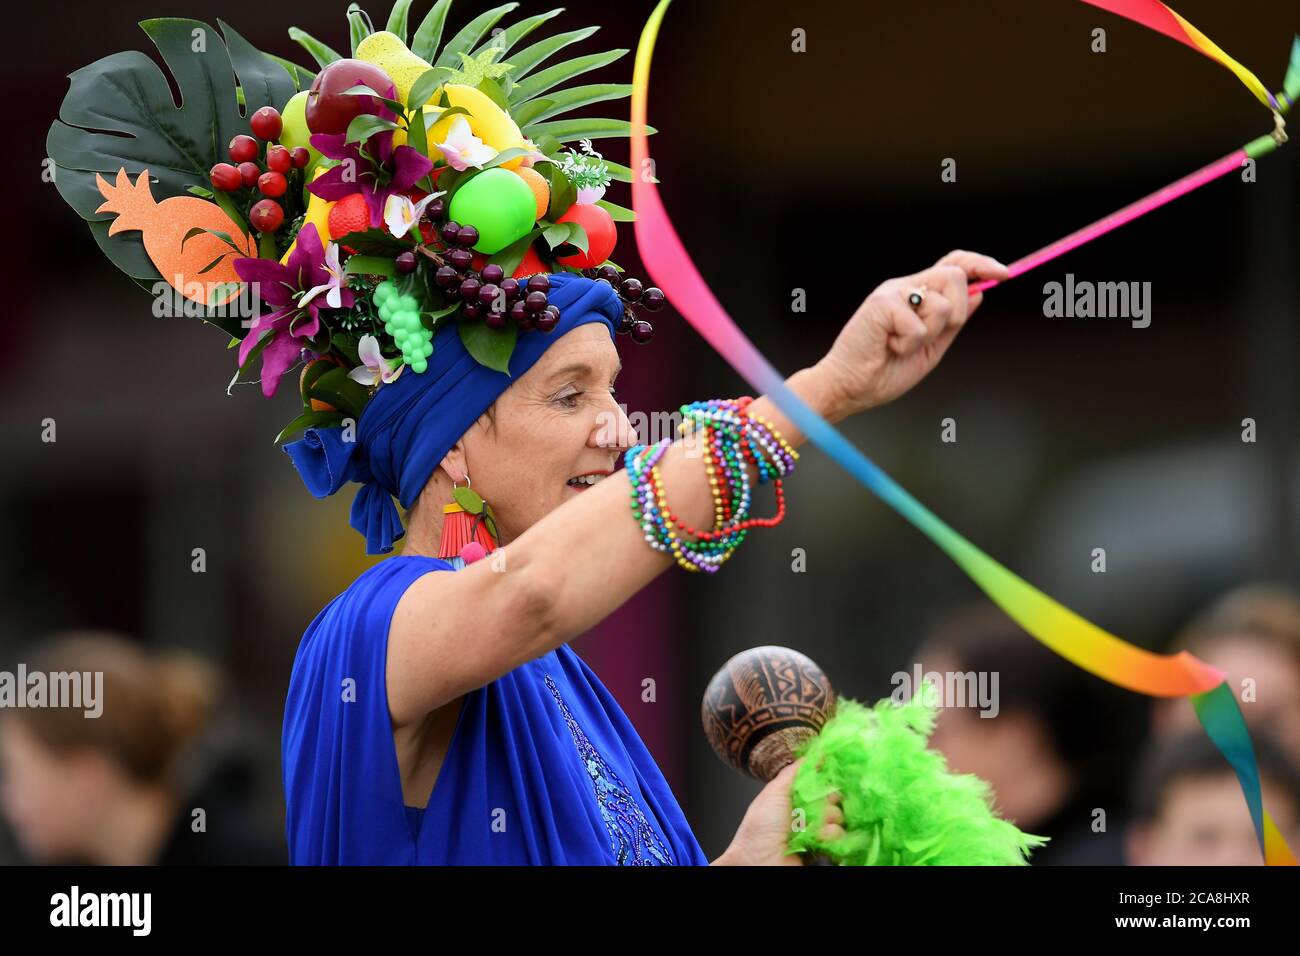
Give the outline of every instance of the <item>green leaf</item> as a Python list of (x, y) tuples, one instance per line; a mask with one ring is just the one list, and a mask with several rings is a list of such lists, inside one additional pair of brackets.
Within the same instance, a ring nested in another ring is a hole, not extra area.
[(542, 118), (542, 114), (554, 104), (553, 100), (545, 98), (536, 98), (521, 106), (512, 108), (511, 116), (523, 132), (528, 124)]
[(490, 78), (484, 78), (478, 84), (478, 89), (486, 95), (498, 106), (509, 115), (510, 105), (507, 96), (498, 83)]
[(396, 274), (395, 260), (384, 256), (362, 255), (350, 255), (347, 260), (344, 268), (345, 274), (379, 275), (392, 276)]
[[(150, 171), (153, 198), (160, 203), (169, 197), (189, 195), (190, 186), (210, 187), (208, 174), (212, 166), (227, 161), (226, 144), (249, 128), (236, 94), (236, 72), (245, 90), (246, 107), (250, 112), (265, 106), (282, 107), (295, 91), (293, 79), (283, 67), (252, 47), (232, 29), (225, 27), (226, 40), (210, 25), (190, 19), (168, 18), (142, 21), (141, 25), (174, 78), (179, 97), (174, 96), (166, 74), (151, 57), (139, 51), (118, 52), (71, 73), (69, 88), (46, 139), (46, 153), (56, 165), (55, 184), (60, 195), (87, 223), (100, 247), (119, 270), (136, 279), (154, 280), (160, 277), (144, 249), (141, 234), (131, 230), (108, 236), (111, 214), (95, 212), (104, 201), (95, 183), (96, 172), (111, 181), (122, 167), (134, 178), (146, 168)], [(204, 49), (195, 51), (192, 47), (195, 30), (209, 37)]]
[(576, 199), (576, 189), (557, 164), (546, 164), (546, 171), (541, 174), (548, 180), (550, 191), (550, 200), (547, 212), (547, 216), (553, 221), (563, 215), (573, 204)]
[(308, 89), (315, 77), (315, 73), (291, 61), (273, 54), (265, 54), (271, 59), (278, 63), (290, 74), (298, 91)]
[(518, 329), (513, 322), (507, 324), (506, 329), (494, 330), (488, 328), (481, 319), (467, 320), (462, 313), (457, 318), (459, 336), (464, 346), (474, 359), (483, 365), (509, 375), (509, 359), (517, 339)]
[(186, 231), (181, 241), (181, 248), (183, 249), (187, 241), (194, 236), (204, 234), (212, 235), (220, 239), (229, 246), (236, 252), (243, 256), (243, 251), (234, 241), (230, 234), (224, 231), (208, 229), (204, 227), (194, 227)]
[(422, 73), (411, 87), (408, 96), (408, 106), (422, 106), (428, 102), (439, 87), (445, 83), (455, 71), (444, 67), (436, 67)]
[(335, 240), (340, 245), (355, 249), (357, 254), (371, 256), (385, 256), (391, 258), (413, 247), (413, 242), (395, 238), (384, 229), (372, 227), (366, 230), (349, 233)]
[(575, 109), (599, 102), (624, 98), (631, 94), (633, 87), (629, 84), (592, 84), (555, 92), (513, 108), (512, 116), (525, 134), (529, 136), (528, 129), (532, 124)]
[(530, 233), (494, 254), (489, 259), (489, 263), (499, 265), (507, 276), (511, 276), (518, 268), (532, 243), (542, 234), (542, 227), (536, 227)]
[(348, 370), (336, 366), (328, 370), (317, 379), (308, 391), (309, 397), (329, 403), (345, 414), (358, 420), (369, 398), (369, 394), (366, 388), (348, 377)]
[(528, 17), (516, 23), (495, 36), (490, 36), (484, 40), (479, 49), (474, 51), (476, 54), (489, 45), (499, 47), (505, 54), (511, 49), (522, 39), (543, 23), (563, 12), (563, 8), (558, 8), (545, 13)]
[(453, 489), (453, 498), (467, 513), (477, 515), (483, 512), (484, 502), (481, 496), (468, 487)]
[(399, 128), (396, 123), (381, 116), (370, 114), (361, 114), (352, 119), (348, 125), (345, 143), (356, 143), (363, 142), (372, 135), (382, 130), (395, 130)]
[(596, 201), (595, 205), (599, 206), (607, 211), (615, 222), (632, 222), (636, 221), (636, 216), (634, 210), (603, 200)]
[(584, 253), (588, 252), (589, 246), (588, 237), (585, 228), (580, 223), (574, 222), (564, 223), (570, 227), (570, 232), (568, 242), (576, 246)]
[(459, 53), (467, 53), (483, 39), (503, 16), (520, 6), (516, 1), (490, 9), (472, 20), (446, 44), (433, 66), (459, 67)]
[[(607, 159), (602, 159), (607, 168), (612, 180), (627, 183), (633, 183), (633, 174), (630, 168), (626, 166), (612, 162)], [(656, 177), (652, 177), (650, 181), (658, 183), (661, 181)]]
[[(427, 129), (425, 121), (423, 107), (418, 107), (408, 115), (407, 145), (416, 150), (422, 155), (428, 157)], [(429, 192), (433, 192), (432, 173), (428, 173), (416, 183), (417, 187)]]
[(379, 92), (364, 84), (358, 84), (344, 91), (342, 95), (365, 95), (381, 100), (386, 106), (397, 114), (402, 114), (405, 109), (405, 105), (396, 100), (390, 99)]
[(336, 332), (331, 338), (331, 345), (345, 357), (353, 367), (361, 365), (357, 350), (357, 342), (346, 332)]
[(297, 27), (290, 27), (288, 31), (289, 37), (305, 49), (322, 68), (335, 61), (343, 58), (338, 52)]
[(409, 47), (415, 55), (427, 62), (431, 62), (436, 55), (441, 42), (441, 37), (451, 0), (437, 0), (433, 7), (421, 22)]
[(405, 44), (407, 40), (408, 15), (412, 0), (396, 0), (390, 13), (386, 27), (387, 31), (396, 34)]
[(200, 186), (194, 185), (196, 186), (190, 186), (187, 191), (200, 197), (210, 199), (214, 198), (215, 193), (210, 189)]
[(309, 397), (311, 388), (326, 372), (340, 367), (329, 361), (323, 360), (310, 363), (306, 368), (302, 376), (300, 384), (300, 393), (306, 410), (310, 408)]
[(588, 38), (599, 30), (598, 25), (585, 28), (553, 36), (532, 45), (509, 58), (510, 64), (514, 66), (513, 77), (517, 81), (526, 75), (547, 59), (565, 47)]
[(242, 234), (247, 234), (249, 230), (241, 211), (231, 194), (218, 191), (213, 198), (216, 203), (238, 227)]
[[(524, 134), (531, 138), (536, 135), (549, 135), (561, 143), (589, 139), (630, 136), (632, 132), (631, 123), (625, 120), (609, 119), (583, 119), (537, 123), (530, 126)], [(647, 136), (657, 132), (655, 127), (646, 126)]]
[(542, 235), (548, 246), (553, 249), (569, 241), (571, 223), (556, 223), (548, 226), (544, 229)]
[(359, 43), (373, 32), (373, 26), (367, 14), (355, 2), (348, 6), (347, 17), (350, 27), (351, 52), (354, 57)]
[(588, 55), (563, 62), (540, 72), (516, 85), (511, 95), (511, 104), (521, 104), (581, 74), (607, 65), (622, 57), (629, 51), (625, 49), (617, 49), (603, 53)]
[(298, 416), (285, 426), (277, 435), (274, 441), (278, 445), (289, 436), (298, 431), (314, 427), (333, 427), (341, 424), (345, 414), (338, 411), (313, 411), (309, 410)]
[(520, 156), (529, 154), (531, 150), (521, 147), (510, 147), (499, 152), (492, 159), (485, 162), (479, 168), (481, 172), (495, 167)]

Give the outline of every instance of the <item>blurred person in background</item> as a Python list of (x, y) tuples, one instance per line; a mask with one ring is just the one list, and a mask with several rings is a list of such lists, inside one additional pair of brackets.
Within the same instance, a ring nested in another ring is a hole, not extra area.
[[(1263, 864), (1253, 822), (1234, 772), (1207, 736), (1200, 729), (1152, 739), (1137, 779), (1125, 842), (1126, 859), (1133, 865), (1249, 866)], [(1292, 846), (1300, 835), (1300, 771), (1279, 743), (1266, 733), (1253, 732), (1263, 800), (1283, 836)]]
[(1123, 861), (1122, 840), (1123, 792), (1130, 756), (1125, 741), (1141, 738), (1130, 730), (1140, 724), (1140, 705), (1133, 696), (1103, 683), (1056, 655), (1023, 632), (996, 607), (984, 603), (960, 610), (943, 620), (925, 642), (917, 658), (924, 673), (996, 675), (996, 711), (984, 717), (978, 705), (942, 707), (930, 745), (944, 754), (954, 772), (973, 773), (991, 784), (999, 813), (1027, 832), (1051, 837), (1051, 842), (1034, 853), (1033, 865), (1120, 865)]
[(204, 758), (202, 743), (216, 716), (222, 680), (213, 665), (188, 654), (152, 655), (121, 635), (98, 632), (78, 632), (54, 637), (28, 668), (28, 673), (103, 673), (99, 717), (88, 716), (82, 707), (29, 707), (0, 710), (0, 810), (14, 831), (18, 845), (31, 861), (45, 864), (166, 865), (285, 863), (283, 844), (256, 832), (239, 804), (236, 768)]
[[(1250, 585), (1228, 592), (1200, 612), (1174, 638), (1169, 651), (1186, 650), (1225, 673), (1253, 736), (1264, 731), (1286, 750), (1292, 761), (1300, 765), (1300, 595), (1284, 586)], [(1155, 700), (1151, 714), (1154, 735), (1176, 735), (1199, 726), (1190, 701), (1180, 698)]]

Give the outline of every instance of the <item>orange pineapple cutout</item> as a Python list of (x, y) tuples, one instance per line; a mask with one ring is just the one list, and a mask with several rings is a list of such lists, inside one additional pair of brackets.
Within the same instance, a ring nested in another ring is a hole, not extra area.
[[(240, 229), (220, 207), (211, 201), (189, 196), (170, 197), (157, 204), (152, 196), (148, 170), (143, 170), (132, 185), (125, 168), (120, 168), (113, 186), (97, 173), (96, 179), (99, 190), (106, 200), (95, 211), (113, 213), (116, 217), (109, 227), (109, 236), (125, 231), (142, 231), (145, 251), (163, 278), (185, 297), (202, 305), (221, 305), (238, 295), (240, 279), (232, 264), (239, 256), (221, 239), (211, 234), (196, 234), (181, 246), (186, 233), (197, 227), (225, 232), (242, 249), (242, 257), (256, 257), (256, 245), (251, 235), (241, 235)], [(230, 290), (208, 302), (208, 295), (220, 284), (237, 283)], [(199, 272), (224, 253), (225, 257), (207, 272)]]

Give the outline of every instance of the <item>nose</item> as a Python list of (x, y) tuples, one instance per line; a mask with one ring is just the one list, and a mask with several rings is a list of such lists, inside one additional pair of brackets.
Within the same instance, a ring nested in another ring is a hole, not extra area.
[(593, 429), (591, 443), (594, 447), (607, 449), (622, 453), (636, 443), (636, 436), (630, 421), (623, 408), (611, 394), (606, 408), (602, 409), (598, 414), (595, 428)]

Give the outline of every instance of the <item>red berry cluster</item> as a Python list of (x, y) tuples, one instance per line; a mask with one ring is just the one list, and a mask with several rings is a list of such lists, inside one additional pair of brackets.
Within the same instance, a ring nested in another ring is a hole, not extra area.
[[(248, 212), (249, 223), (260, 233), (275, 232), (285, 223), (285, 211), (278, 199), (288, 191), (290, 171), (304, 169), (311, 160), (310, 151), (300, 145), (291, 150), (275, 142), (282, 132), (283, 124), (280, 114), (275, 108), (268, 106), (256, 111), (249, 120), (253, 136), (239, 134), (229, 142), (228, 150), (232, 163), (219, 163), (211, 168), (210, 179), (214, 188), (224, 192), (255, 189), (263, 198), (253, 202)], [(267, 142), (264, 157), (259, 140)]]

